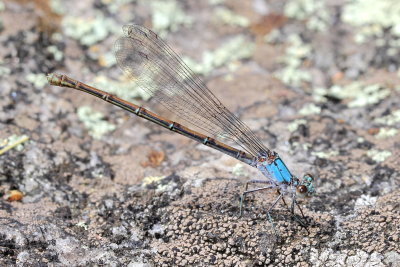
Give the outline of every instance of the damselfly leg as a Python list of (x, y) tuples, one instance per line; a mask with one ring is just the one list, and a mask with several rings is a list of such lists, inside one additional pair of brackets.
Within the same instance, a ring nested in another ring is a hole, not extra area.
[[(273, 184), (269, 181), (261, 180), (251, 180), (247, 182), (246, 181), (245, 191), (242, 193), (240, 201), (240, 218), (242, 215), (242, 210), (244, 199), (247, 194), (270, 189), (277, 188), (277, 186)], [(248, 189), (249, 184), (268, 184), (268, 186), (257, 188), (249, 190)]]
[[(243, 210), (243, 206), (245, 198), (247, 194), (253, 193), (265, 190), (277, 189), (279, 195), (277, 199), (273, 203), (267, 212), (268, 219), (272, 226), (276, 234), (276, 230), (272, 218), (270, 214), (271, 211), (276, 205), (279, 201), (281, 199), (287, 209), (291, 214), (293, 219), (296, 221), (308, 232), (307, 226), (306, 219), (302, 210), (300, 206), (296, 200), (296, 195), (294, 192), (292, 195), (292, 202), (289, 208), (283, 196), (279, 189), (279, 186), (274, 184), (269, 181), (261, 180), (251, 180), (246, 182), (245, 191), (242, 193), (240, 201), (240, 217), (242, 216)], [(249, 184), (267, 184), (267, 186), (248, 190)], [(295, 213), (295, 209), (296, 205), (300, 212), (301, 217)]]
[[(242, 193), (240, 203), (240, 218), (242, 215), (242, 209), (245, 196), (248, 194), (260, 191), (274, 189), (278, 188), (278, 186), (274, 184), (273, 185), (270, 181), (260, 180), (251, 180), (246, 183), (245, 191)], [(267, 216), (270, 223), (274, 231), (275, 235), (278, 235), (271, 215), (270, 214), (271, 211), (276, 205), (282, 197), (282, 194), (279, 194), (278, 198), (274, 201), (270, 208), (267, 211)], [(267, 186), (248, 190), (248, 185), (251, 184), (270, 184)]]
[[(284, 204), (288, 210), (292, 215), (292, 218), (299, 223), (299, 225), (305, 229), (309, 234), (309, 231), (307, 227), (307, 221), (301, 208), (296, 199), (296, 194), (292, 195), (292, 202), (290, 208), (288, 206), (284, 198), (282, 196), (282, 200)], [(295, 212), (295, 207), (296, 205), (301, 214), (301, 219)]]

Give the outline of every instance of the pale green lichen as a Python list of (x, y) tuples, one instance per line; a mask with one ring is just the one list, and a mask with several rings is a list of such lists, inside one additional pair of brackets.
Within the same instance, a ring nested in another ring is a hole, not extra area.
[(302, 70), (290, 67), (287, 67), (276, 73), (276, 77), (278, 78), (284, 83), (290, 86), (296, 87), (300, 86), (302, 82), (308, 82), (311, 80), (311, 76), (309, 72)]
[(313, 89), (313, 93), (312, 95), (313, 99), (317, 102), (327, 102), (327, 100), (326, 96), (328, 95), (329, 89), (318, 87), (317, 87)]
[(91, 172), (90, 172), (93, 177), (98, 178), (103, 178), (104, 176), (104, 170), (102, 169), (96, 169), (98, 168), (91, 170)]
[[(107, 6), (108, 10), (112, 13), (117, 13), (120, 9), (122, 7), (130, 3), (135, 2), (135, 0), (101, 0), (102, 3)], [(132, 16), (131, 19), (133, 18)], [(133, 14), (132, 15), (133, 17)]]
[(101, 53), (93, 55), (91, 55), (92, 58), (97, 59), (98, 59), (99, 65), (103, 67), (110, 67), (116, 64), (116, 61), (115, 56), (113, 51), (108, 51), (110, 52)]
[(380, 101), (390, 95), (390, 90), (386, 88), (384, 88), (380, 85), (376, 84), (372, 85), (370, 85), (363, 87), (362, 88), (362, 89), (358, 95), (351, 93), (346, 92), (343, 90), (338, 91), (338, 95), (339, 95), (347, 97), (354, 99), (347, 105), (350, 107), (361, 107), (378, 103)]
[(362, 143), (366, 140), (362, 137), (357, 137), (357, 140), (355, 140), (359, 143)]
[(312, 146), (312, 144), (304, 142), (292, 142), (291, 145), (291, 149), (293, 149), (294, 150), (290, 151), (293, 155), (295, 151), (303, 150), (304, 151), (308, 151)]
[(153, 30), (158, 33), (161, 37), (165, 37), (168, 32), (174, 32), (178, 30), (180, 26), (184, 25), (185, 26), (190, 26), (194, 20), (188, 15), (186, 15), (180, 4), (176, 0), (164, 1), (157, 0), (150, 2), (152, 10), (152, 22)]
[(347, 106), (351, 108), (358, 107), (362, 107), (378, 103), (390, 95), (390, 89), (386, 88), (379, 84), (365, 85), (359, 82), (354, 82), (344, 86), (335, 85), (328, 89), (320, 88), (314, 90), (314, 100), (319, 101), (326, 102), (325, 96), (329, 96), (343, 100), (348, 100)]
[(281, 33), (278, 29), (274, 29), (266, 35), (265, 34), (264, 38), (263, 38), (266, 43), (273, 44), (277, 44), (281, 38)]
[(64, 35), (58, 32), (56, 32), (52, 34), (51, 37), (53, 41), (59, 42), (63, 42), (65, 37)]
[[(0, 12), (4, 11), (5, 9), (5, 3), (4, 5), (3, 1), (0, 0)], [(0, 18), (0, 30), (3, 30), (1, 29), (5, 26), (3, 26), (3, 22)]]
[(42, 88), (48, 83), (47, 76), (44, 74), (37, 74), (31, 73), (27, 75), (26, 78), (30, 83), (32, 83), (35, 88)]
[(235, 13), (229, 9), (224, 7), (219, 7), (214, 10), (214, 16), (217, 20), (219, 22), (224, 23), (222, 24), (233, 25), (243, 27), (248, 27), (250, 23), (250, 22), (246, 17), (239, 15)]
[(165, 176), (146, 176), (148, 177), (144, 177), (142, 181), (142, 186), (145, 187), (153, 183), (158, 182), (165, 178)]
[[(353, 0), (344, 6), (342, 17), (343, 21), (357, 28), (354, 37), (355, 41), (359, 43), (373, 42), (378, 47), (384, 47), (386, 50), (386, 55), (392, 57), (396, 57), (400, 50), (400, 2), (393, 0), (383, 0), (379, 1), (369, 0)], [(390, 33), (391, 38), (387, 38)]]
[(376, 162), (382, 162), (386, 160), (386, 159), (392, 155), (392, 152), (390, 151), (384, 150), (380, 150), (372, 149), (367, 152), (367, 156), (369, 157)]
[(286, 3), (284, 10), (284, 13), (287, 17), (292, 18), (299, 20), (304, 20), (308, 29), (318, 31), (323, 31), (327, 29), (330, 21), (331, 21), (331, 16), (326, 5), (325, 1), (321, 0), (291, 0)]
[(299, 35), (293, 34), (292, 34), (288, 37), (288, 41), (289, 45), (285, 52), (286, 54), (285, 63), (287, 60), (291, 60), (289, 62), (297, 66), (301, 65), (302, 60), (310, 56), (312, 51), (312, 49), (311, 45), (307, 44), (304, 43)]
[(211, 5), (219, 5), (224, 3), (226, 1), (224, 0), (208, 0), (208, 3)]
[(307, 123), (307, 121), (303, 119), (299, 119), (294, 121), (290, 123), (289, 123), (287, 127), (290, 132), (293, 132), (297, 130), (300, 125), (306, 125)]
[(238, 163), (233, 167), (232, 172), (232, 173), (234, 176), (241, 177), (246, 176), (246, 173), (242, 164)]
[(60, 61), (63, 57), (63, 54), (56, 46), (52, 45), (53, 46), (48, 46), (47, 49), (49, 52), (53, 54), (54, 58), (56, 61)]
[(102, 113), (93, 111), (91, 107), (85, 106), (81, 106), (83, 107), (78, 108), (77, 114), (81, 122), (84, 124), (88, 131), (91, 136), (96, 139), (99, 139), (104, 135), (116, 129), (115, 125), (108, 122), (103, 119), (104, 117)]
[(380, 128), (378, 133), (375, 137), (379, 139), (384, 139), (392, 137), (397, 135), (398, 131), (397, 129), (393, 128)]
[(76, 226), (85, 229), (83, 230), (88, 230), (89, 226), (83, 221), (79, 221), (79, 222), (75, 224)]
[(103, 67), (110, 67), (116, 64), (115, 54), (114, 53), (113, 49), (109, 49), (108, 51), (105, 51), (102, 49), (97, 45), (93, 45), (88, 51), (87, 55), (92, 59), (95, 60), (97, 60), (98, 64)]
[(339, 155), (339, 152), (335, 150), (331, 150), (331, 151), (312, 152), (310, 153), (314, 156), (321, 158), (330, 159), (328, 158), (333, 158)]
[(100, 12), (95, 12), (95, 16), (89, 17), (75, 17), (69, 16), (65, 17), (62, 23), (64, 30), (65, 34), (70, 37), (79, 41), (83, 45), (91, 46), (106, 38), (110, 33), (115, 33), (120, 31), (120, 26), (116, 24), (114, 20), (110, 18), (106, 17)]
[(123, 99), (127, 101), (132, 101), (136, 98), (140, 98), (144, 100), (147, 100), (151, 98), (151, 95), (147, 93), (142, 89), (137, 86), (133, 80), (119, 81), (114, 81), (109, 79), (105, 76), (99, 74), (92, 83), (96, 88), (101, 88), (111, 94)]
[(301, 148), (305, 151), (309, 150), (312, 146), (312, 144), (310, 143), (301, 143)]
[(155, 183), (157, 187), (156, 188), (156, 192), (169, 192), (173, 190), (177, 185), (173, 180), (169, 181), (169, 183), (161, 183), (159, 182), (166, 178), (166, 176), (148, 176), (142, 179), (142, 187), (145, 187), (153, 183)]
[(378, 1), (372, 0), (351, 0), (344, 7), (342, 15), (342, 20), (350, 25), (358, 27), (358, 29), (355, 35), (355, 40), (359, 42), (365, 42), (371, 38), (377, 39), (378, 43), (387, 30), (395, 37), (400, 37), (400, 2), (395, 0), (382, 0)]
[(53, 12), (59, 15), (65, 15), (67, 12), (68, 11), (66, 6), (63, 0), (53, 0), (49, 1), (50, 6)]
[[(367, 206), (372, 206), (376, 204), (378, 198), (376, 197), (365, 195), (361, 195), (355, 202), (354, 207), (356, 210), (364, 208)], [(371, 176), (367, 178), (365, 177), (361, 179), (368, 181), (367, 184), (371, 184), (372, 180)]]
[(0, 77), (6, 76), (10, 74), (11, 73), (11, 69), (5, 66), (1, 66), (0, 64)]
[(400, 109), (393, 111), (391, 114), (378, 118), (375, 119), (374, 122), (387, 125), (390, 126), (397, 125), (395, 124), (400, 124)]
[(296, 87), (299, 86), (304, 82), (311, 82), (311, 74), (307, 71), (301, 69), (301, 64), (302, 66), (304, 60), (308, 58), (311, 54), (312, 48), (310, 45), (303, 43), (299, 35), (293, 34), (288, 37), (288, 41), (289, 45), (286, 50), (284, 55), (281, 60), (285, 67), (279, 71), (275, 73), (275, 76), (287, 85)]
[(210, 73), (214, 69), (227, 64), (230, 64), (230, 68), (235, 66), (235, 61), (248, 58), (252, 56), (255, 47), (254, 43), (248, 42), (244, 36), (237, 36), (232, 39), (226, 42), (226, 44), (214, 51), (207, 51), (203, 53), (202, 57), (202, 61), (199, 63), (190, 58), (184, 57), (185, 63), (196, 73), (206, 75)]
[(300, 109), (299, 114), (305, 116), (316, 114), (320, 114), (322, 108), (312, 103), (311, 103), (304, 106)]

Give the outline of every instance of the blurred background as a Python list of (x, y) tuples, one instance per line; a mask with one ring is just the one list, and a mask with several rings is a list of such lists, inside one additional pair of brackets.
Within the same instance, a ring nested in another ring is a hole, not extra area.
[[(194, 266), (247, 266), (272, 264), (338, 266), (362, 266), (372, 263), (382, 267), (399, 261), (400, 213), (399, 175), (400, 81), (400, 2), (392, 0), (353, 0), (349, 1), (309, 0), (218, 0), (196, 1), (160, 0), (92, 0), (88, 1), (34, 0), (1, 0), (0, 6), (0, 263), (6, 265), (20, 264), (27, 266), (38, 263), (67, 265)], [(272, 149), (278, 152), (296, 176), (310, 171), (316, 178), (317, 196), (301, 203), (311, 224), (308, 234), (291, 220), (284, 207), (278, 208), (276, 224), (282, 235), (273, 238), (265, 217), (270, 199), (263, 193), (250, 198), (244, 218), (238, 220), (238, 200), (245, 181), (259, 177), (256, 171), (226, 156), (129, 114), (90, 96), (70, 89), (54, 87), (47, 84), (46, 73), (61, 73), (166, 115), (116, 67), (112, 46), (126, 24), (139, 24), (151, 29), (162, 37), (230, 110), (236, 114)]]

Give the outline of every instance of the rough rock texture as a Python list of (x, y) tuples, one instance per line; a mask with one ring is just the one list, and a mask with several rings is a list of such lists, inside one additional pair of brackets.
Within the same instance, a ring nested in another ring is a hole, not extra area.
[[(400, 266), (400, 116), (399, 37), (393, 29), (400, 26), (400, 5), (388, 0), (341, 3), (312, 0), (265, 1), (261, 0), (243, 1), (7, 1), (0, 3), (0, 265), (9, 266), (294, 266)], [(234, 112), (272, 149), (279, 153), (293, 173), (299, 176), (306, 172), (314, 174), (317, 196), (299, 201), (309, 226), (303, 228), (280, 203), (272, 212), (274, 229), (268, 219), (266, 211), (277, 196), (275, 192), (260, 192), (246, 198), (243, 216), (239, 218), (239, 200), (247, 179), (263, 179), (256, 170), (218, 152), (138, 118), (90, 96), (70, 89), (48, 86), (44, 73), (61, 72), (103, 89), (128, 88), (128, 99), (168, 116), (127, 82), (113, 61), (112, 43), (121, 32), (121, 26), (129, 21), (155, 29), (181, 55), (225, 105)]]

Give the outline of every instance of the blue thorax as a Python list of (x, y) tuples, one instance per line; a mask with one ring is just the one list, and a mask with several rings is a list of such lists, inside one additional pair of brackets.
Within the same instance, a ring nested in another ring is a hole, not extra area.
[(270, 177), (276, 181), (278, 183), (283, 183), (290, 184), (292, 181), (293, 176), (288, 169), (277, 153), (274, 153), (271, 157), (267, 158), (264, 159), (266, 160), (259, 160), (257, 167), (266, 177)]

